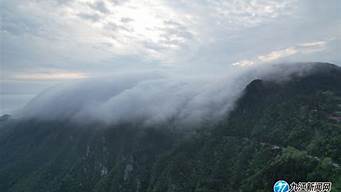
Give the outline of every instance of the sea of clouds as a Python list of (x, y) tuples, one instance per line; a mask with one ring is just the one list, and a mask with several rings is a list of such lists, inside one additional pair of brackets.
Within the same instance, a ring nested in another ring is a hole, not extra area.
[(257, 65), (244, 68), (239, 67), (233, 68), (222, 74), (218, 75), (213, 74), (201, 76), (168, 73), (160, 71), (146, 72), (128, 72), (120, 74), (114, 74), (104, 77), (90, 78), (69, 83), (59, 85), (49, 88), (29, 102), (24, 109), (19, 112), (19, 116), (26, 118), (36, 118), (44, 120), (68, 119), (81, 122), (98, 121), (109, 124), (137, 121), (144, 124), (148, 124), (161, 123), (169, 121), (173, 121), (185, 123), (198, 123), (209, 120), (216, 120), (227, 114), (232, 110), (237, 100), (242, 94), (248, 83), (255, 79), (269, 79), (282, 81), (287, 79), (293, 74), (304, 74), (309, 71), (312, 65), (307, 63), (305, 64), (297, 64)]

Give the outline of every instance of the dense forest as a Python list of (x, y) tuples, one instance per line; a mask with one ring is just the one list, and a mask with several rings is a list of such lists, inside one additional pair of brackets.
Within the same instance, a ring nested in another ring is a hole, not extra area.
[(304, 76), (293, 74), (290, 79), (281, 81), (265, 79), (257, 79), (250, 82), (233, 110), (218, 122), (206, 121), (195, 128), (179, 127), (173, 123), (141, 127), (138, 122), (110, 126), (97, 123), (80, 125), (70, 121), (42, 121), (35, 119), (20, 120), (7, 116), (0, 119), (0, 192), (82, 192), (88, 191), (99, 192), (190, 192), (247, 191), (269, 192), (277, 180), (282, 179), (288, 182), (315, 181), (333, 181), (332, 192), (341, 191), (341, 69), (335, 65), (319, 63), (309, 74)]

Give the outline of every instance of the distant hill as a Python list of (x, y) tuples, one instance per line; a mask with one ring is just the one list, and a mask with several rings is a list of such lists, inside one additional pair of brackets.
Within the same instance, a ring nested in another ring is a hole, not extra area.
[(102, 192), (186, 192), (251, 191), (270, 192), (275, 181), (283, 179), (289, 182), (312, 181), (333, 181), (333, 192), (341, 191), (341, 123), (338, 119), (341, 115), (341, 68), (331, 64), (315, 63), (312, 71), (306, 75), (293, 74), (289, 80), (277, 81), (266, 79), (254, 79), (245, 89), (243, 96), (239, 99), (234, 110), (219, 122), (208, 122), (189, 134), (166, 124), (141, 128), (137, 123), (130, 123), (113, 126), (94, 124), (81, 125), (66, 121), (8, 120), (0, 122), (0, 191), (9, 192), (47, 192), (83, 192), (87, 191)]
[(1, 116), (0, 117), (0, 121), (5, 121), (9, 119), (10, 117), (10, 115), (9, 114), (5, 114)]

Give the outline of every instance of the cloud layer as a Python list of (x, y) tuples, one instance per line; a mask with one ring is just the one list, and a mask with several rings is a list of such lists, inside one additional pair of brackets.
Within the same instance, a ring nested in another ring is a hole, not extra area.
[[(20, 94), (13, 95), (9, 86), (15, 84), (16, 91), (23, 95), (18, 103), (27, 99), (27, 95), (34, 95), (43, 90), (34, 84), (45, 84), (51, 86), (62, 81), (86, 78), (102, 78), (114, 73), (125, 73), (152, 71), (156, 70), (171, 74), (180, 74), (187, 76), (205, 75), (212, 76), (228, 74), (233, 69), (233, 65), (247, 66), (262, 63), (297, 62), (319, 61), (335, 63), (341, 63), (340, 53), (341, 37), (340, 4), (338, 0), (323, 1), (299, 0), (244, 0), (200, 0), (196, 1), (144, 0), (28, 0), (5, 0), (1, 3), (1, 83), (1, 113), (12, 113), (15, 106), (7, 107), (7, 103), (17, 103), (11, 99), (20, 98)], [(21, 90), (29, 90), (26, 94)]]
[(253, 69), (236, 68), (232, 71), (222, 76), (206, 76), (191, 78), (158, 72), (148, 73), (127, 73), (114, 75), (109, 78), (91, 79), (81, 80), (77, 82), (64, 84), (51, 88), (47, 90), (32, 100), (18, 115), (25, 118), (36, 118), (44, 120), (57, 120), (66, 119), (78, 122), (90, 122), (97, 121), (109, 124), (114, 124), (128, 122), (137, 122), (141, 124), (149, 125), (157, 123), (172, 122), (178, 124), (187, 124), (191, 125), (207, 121), (216, 120), (227, 115), (230, 110), (232, 110), (236, 101), (241, 95), (245, 87), (251, 81), (258, 78), (274, 79), (280, 81), (287, 80), (291, 74), (299, 74), (303, 75), (309, 72), (313, 64), (296, 64), (260, 66), (255, 65)]
[(62, 1), (58, 0), (38, 1), (29, 0), (24, 2), (15, 0), (12, 1), (2, 1), (2, 11), (1, 44), (3, 48), (2, 55), (2, 68), (6, 73), (4, 78), (15, 79), (16, 73), (31, 73), (37, 70), (44, 71), (63, 70), (67, 72), (72, 72), (101, 74), (107, 71), (171, 67), (183, 70), (194, 67), (210, 69), (214, 72), (218, 69), (223, 69), (236, 62), (270, 54), (276, 51), (295, 48), (300, 45), (318, 42), (324, 42), (324, 49), (320, 49), (310, 53), (299, 51), (294, 54), (284, 54), (271, 60), (276, 61), (290, 58), (308, 62), (322, 51), (321, 61), (337, 62), (341, 61), (336, 53), (339, 47), (335, 47), (340, 42), (341, 26), (339, 9), (341, 4), (336, 0), (325, 2), (317, 1), (313, 3), (307, 0), (300, 1), (294, 0), (277, 1), (273, 0), (219, 1), (202, 0), (198, 1), (172, 1), (158, 0), (154, 1), (134, 0), (123, 1), (95, 0), (80, 0)]
[(214, 78), (210, 77), (194, 78), (176, 77), (157, 72), (147, 74), (127, 73), (123, 75), (115, 75), (109, 78), (91, 79), (84, 80), (74, 83), (69, 83), (54, 87), (47, 90), (43, 93), (32, 100), (20, 113), (24, 117), (43, 119), (47, 120), (56, 119), (70, 119), (83, 122), (92, 121), (98, 121), (109, 123), (131, 122), (136, 121), (148, 124), (160, 123), (167, 121), (175, 121), (185, 123), (196, 123), (206, 119), (218, 118), (232, 108), (234, 102), (241, 92), (243, 84), (231, 75), (227, 77), (218, 77)]

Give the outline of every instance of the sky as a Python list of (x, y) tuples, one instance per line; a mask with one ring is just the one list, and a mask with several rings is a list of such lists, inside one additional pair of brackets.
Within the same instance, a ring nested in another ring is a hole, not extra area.
[(154, 71), (186, 77), (197, 76), (217, 76), (231, 73), (236, 69), (273, 63), (320, 61), (341, 64), (341, 4), (339, 0), (232, 0), (76, 0), (0, 0), (1, 24), (1, 45), (0, 114), (10, 113), (21, 108), (33, 98), (46, 89), (67, 82), (74, 82), (94, 78), (113, 77), (118, 74), (145, 73)]

